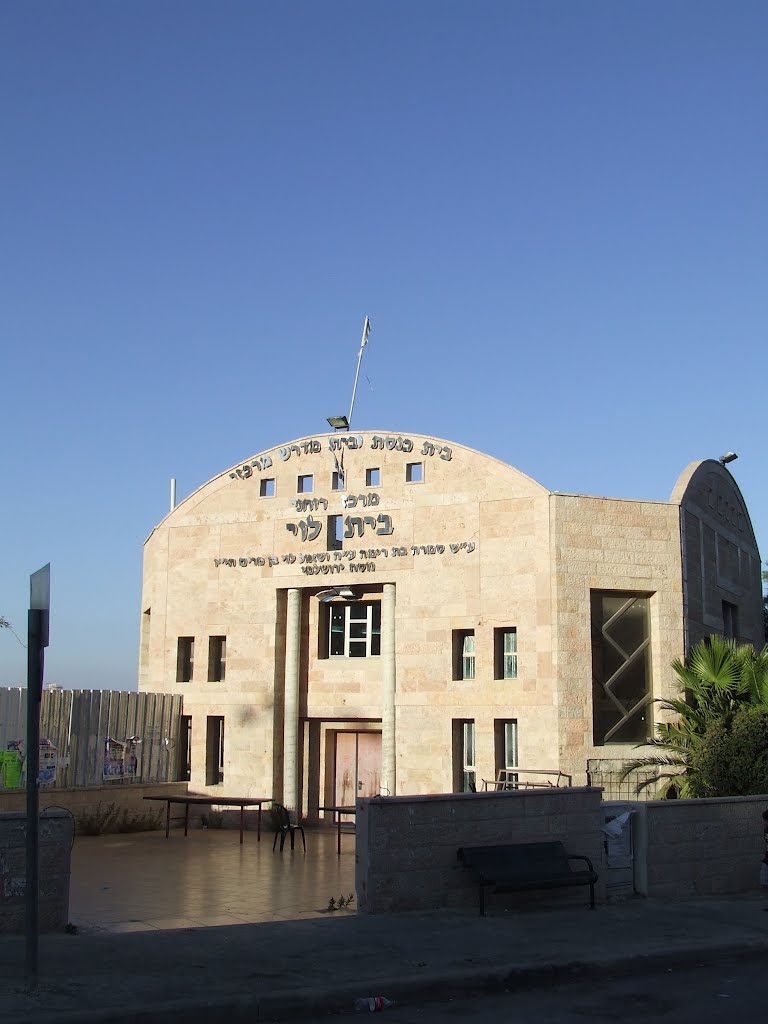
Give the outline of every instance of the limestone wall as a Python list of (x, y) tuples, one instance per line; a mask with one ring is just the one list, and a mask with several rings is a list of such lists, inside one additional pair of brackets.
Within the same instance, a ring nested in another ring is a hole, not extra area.
[[(457, 849), (464, 846), (561, 840), (569, 853), (587, 855), (602, 878), (596, 889), (597, 900), (606, 898), (602, 862), (602, 817), (601, 790), (589, 788), (576, 788), (366, 799), (357, 801), (356, 891), (359, 911), (370, 913), (477, 906), (478, 889), (457, 859)], [(503, 900), (504, 906), (535, 905), (588, 905), (586, 889), (574, 888), (490, 897), (492, 901)]]
[(754, 891), (758, 888), (759, 868), (764, 852), (762, 812), (768, 805), (768, 795), (711, 799), (658, 801), (634, 804), (635, 888), (639, 894), (657, 898), (689, 897)]
[[(63, 930), (68, 921), (69, 901), (70, 858), (72, 842), (72, 818), (66, 811), (50, 811), (41, 813), (39, 835), (39, 893), (38, 916), (40, 932)], [(21, 812), (0, 812), (0, 934), (22, 934), (25, 930), (26, 850), (26, 815)]]

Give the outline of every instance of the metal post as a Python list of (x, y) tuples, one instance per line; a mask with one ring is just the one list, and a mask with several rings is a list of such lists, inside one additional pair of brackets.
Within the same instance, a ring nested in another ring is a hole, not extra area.
[(26, 969), (27, 989), (36, 989), (38, 968), (39, 892), (39, 794), (38, 790), (40, 723), (40, 710), (44, 671), (44, 648), (49, 645), (50, 597), (50, 563), (30, 576), (30, 605), (28, 615), (27, 729), (26, 740), (26, 871), (25, 879)]
[(35, 988), (37, 983), (38, 955), (39, 855), (39, 793), (38, 789), (40, 713), (44, 658), (43, 635), (43, 611), (29, 609), (28, 617), (27, 729), (26, 734), (26, 874), (25, 892), (26, 904), (26, 978), (28, 987)]

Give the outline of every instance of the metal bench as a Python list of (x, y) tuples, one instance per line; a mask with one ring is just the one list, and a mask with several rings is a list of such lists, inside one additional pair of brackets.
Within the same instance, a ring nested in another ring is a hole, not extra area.
[[(458, 848), (458, 858), (466, 869), (470, 871), (479, 887), (479, 902), (480, 916), (485, 916), (485, 889), (489, 888), (499, 893), (586, 885), (590, 885), (590, 908), (595, 908), (594, 886), (599, 878), (587, 856), (568, 854), (562, 842), (554, 841)], [(571, 861), (584, 861), (587, 869), (575, 869), (571, 867)]]

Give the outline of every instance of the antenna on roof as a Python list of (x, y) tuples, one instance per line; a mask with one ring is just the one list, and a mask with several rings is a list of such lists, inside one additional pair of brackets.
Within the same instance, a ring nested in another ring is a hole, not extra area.
[(371, 328), (370, 321), (366, 315), (364, 323), (360, 347), (358, 355), (357, 367), (353, 389), (348, 422), (351, 429), (352, 416), (358, 382), (361, 363), (364, 349), (367, 344)]
[(366, 315), (364, 323), (360, 347), (358, 354), (357, 365), (349, 414), (348, 416), (339, 415), (326, 418), (328, 422), (335, 430), (349, 430), (351, 427), (352, 416), (359, 377), (361, 363), (364, 349), (367, 343), (371, 328), (370, 320)]

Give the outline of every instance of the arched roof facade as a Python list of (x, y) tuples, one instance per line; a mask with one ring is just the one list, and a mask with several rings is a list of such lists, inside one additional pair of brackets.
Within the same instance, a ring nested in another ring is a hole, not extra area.
[(761, 648), (764, 637), (760, 555), (746, 503), (732, 474), (717, 459), (691, 462), (679, 477), (670, 500), (680, 505), (682, 557), (687, 648), (712, 633), (724, 633)]

